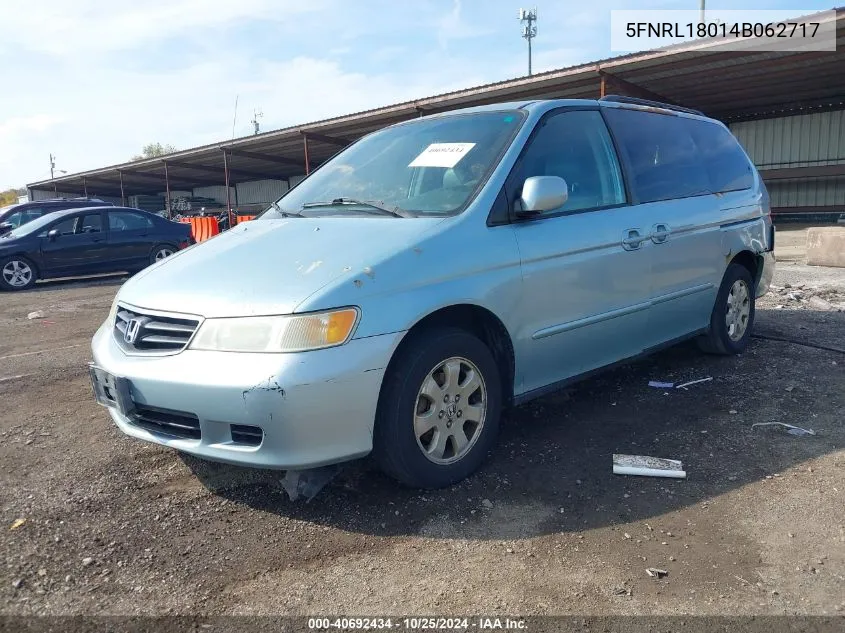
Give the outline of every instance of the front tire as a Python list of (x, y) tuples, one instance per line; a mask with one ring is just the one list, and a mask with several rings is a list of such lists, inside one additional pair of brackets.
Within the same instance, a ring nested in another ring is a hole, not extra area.
[(709, 332), (699, 339), (699, 348), (708, 353), (726, 355), (740, 355), (746, 348), (750, 340), (755, 313), (755, 295), (753, 279), (748, 269), (736, 263), (731, 263), (728, 267), (722, 281), (711, 316)]
[(464, 479), (479, 468), (496, 441), (502, 406), (502, 386), (498, 367), (488, 347), (474, 335), (457, 328), (437, 328), (414, 334), (400, 349), (388, 368), (379, 401), (374, 434), (374, 455), (382, 470), (410, 487), (431, 489), (446, 487)]
[(0, 260), (0, 288), (7, 290), (24, 290), (32, 287), (35, 283), (37, 279), (37, 270), (34, 264), (24, 257), (18, 256), (13, 256)]

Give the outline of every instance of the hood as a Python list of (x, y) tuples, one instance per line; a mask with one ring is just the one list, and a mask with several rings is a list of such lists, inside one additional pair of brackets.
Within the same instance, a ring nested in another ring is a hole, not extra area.
[(141, 308), (219, 317), (283, 314), (291, 313), (308, 297), (343, 275), (353, 276), (382, 259), (419, 241), (432, 228), (442, 222), (444, 218), (295, 218), (246, 222), (209, 240), (188, 248), (146, 269), (125, 283), (118, 295), (119, 300)]

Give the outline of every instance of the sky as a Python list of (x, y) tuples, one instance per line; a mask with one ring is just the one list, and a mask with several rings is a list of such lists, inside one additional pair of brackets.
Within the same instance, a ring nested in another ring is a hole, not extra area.
[[(72, 173), (127, 161), (147, 143), (158, 142), (184, 149), (229, 138), (239, 136), (251, 134), (253, 111), (261, 110), (260, 126), (265, 131), (524, 75), (528, 72), (526, 42), (521, 38), (517, 12), (520, 6), (539, 8), (538, 34), (534, 42), (534, 72), (610, 57), (610, 11), (614, 9), (698, 9), (697, 0), (594, 0), (587, 2), (496, 0), (67, 0), (0, 0), (0, 190), (50, 177), (49, 154), (56, 155), (56, 169)], [(794, 9), (795, 16), (833, 7), (833, 3), (812, 0), (708, 0), (708, 9)]]

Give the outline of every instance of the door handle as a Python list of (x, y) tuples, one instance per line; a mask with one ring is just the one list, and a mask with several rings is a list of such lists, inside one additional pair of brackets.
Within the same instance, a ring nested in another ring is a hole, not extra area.
[(671, 229), (667, 224), (660, 223), (653, 225), (652, 233), (650, 237), (655, 244), (665, 243), (671, 234)]
[(643, 235), (639, 229), (633, 228), (635, 229), (627, 229), (623, 234), (622, 245), (625, 250), (634, 250), (639, 249), (643, 241), (648, 240), (650, 236), (646, 235)]

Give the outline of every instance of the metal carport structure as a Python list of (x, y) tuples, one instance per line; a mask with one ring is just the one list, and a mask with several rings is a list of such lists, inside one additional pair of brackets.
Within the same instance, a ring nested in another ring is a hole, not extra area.
[[(427, 114), (489, 103), (547, 98), (597, 98), (606, 94), (619, 94), (662, 101), (694, 108), (728, 123), (845, 108), (845, 9), (835, 10), (837, 51), (778, 52), (755, 50), (725, 50), (724, 40), (702, 40), (657, 50), (621, 56), (429, 97), (194, 148), (155, 158), (134, 161), (28, 184), (31, 198), (35, 192), (112, 196), (123, 200), (132, 195), (168, 192), (212, 185), (229, 187), (241, 183), (264, 180), (287, 180), (304, 175), (352, 141), (382, 127)], [(801, 178), (837, 178), (845, 176), (845, 155), (840, 163), (777, 168), (761, 172), (767, 181)]]

